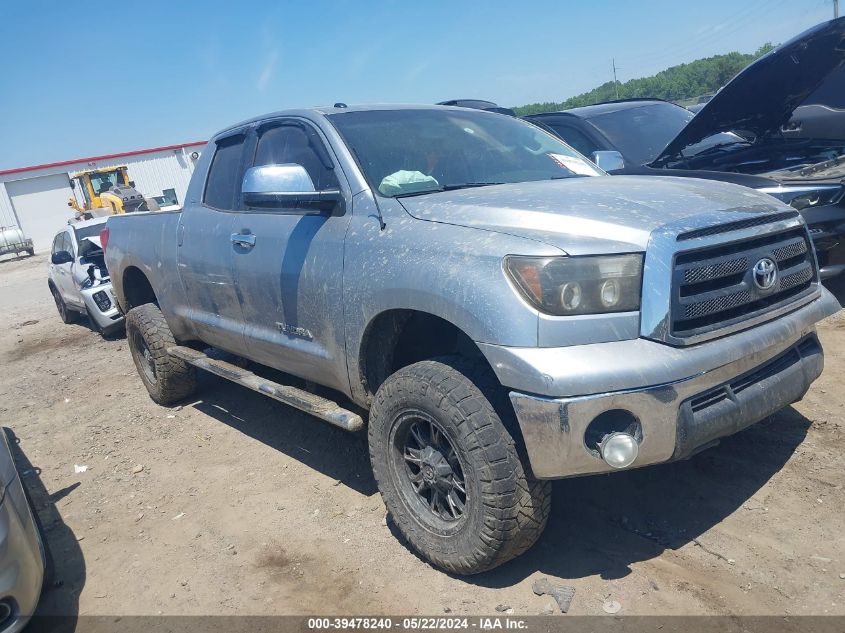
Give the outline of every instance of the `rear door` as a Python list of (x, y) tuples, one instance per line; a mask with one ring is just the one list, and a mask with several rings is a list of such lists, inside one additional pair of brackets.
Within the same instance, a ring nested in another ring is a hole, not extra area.
[(233, 253), (232, 230), (243, 167), (246, 130), (239, 130), (215, 141), (214, 154), (209, 168), (201, 201), (185, 203), (177, 233), (178, 267), (190, 309), (190, 317), (200, 338), (206, 343), (237, 354), (243, 354), (243, 316), (233, 278)]
[[(336, 389), (348, 390), (348, 375), (346, 371), (342, 290), (344, 240), (351, 213), (351, 203), (343, 215), (330, 215), (303, 208), (247, 208), (242, 203), (233, 227), (233, 232), (250, 240), (234, 248), (235, 283), (239, 291), (249, 357), (258, 362)], [(349, 187), (325, 139), (316, 127), (301, 119), (287, 118), (265, 122), (255, 128), (249, 165), (298, 164), (306, 169), (317, 191), (341, 188), (349, 202)]]

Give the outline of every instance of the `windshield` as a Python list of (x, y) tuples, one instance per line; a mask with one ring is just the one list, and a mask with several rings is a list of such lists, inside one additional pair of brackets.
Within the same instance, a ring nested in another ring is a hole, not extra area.
[(96, 173), (90, 175), (91, 184), (95, 195), (97, 195), (106, 192), (114, 186), (123, 185), (127, 184), (123, 180), (120, 170), (112, 170), (114, 171)]
[[(645, 103), (645, 104), (586, 117), (588, 121), (601, 131), (622, 154), (629, 161), (641, 165), (653, 162), (667, 145), (678, 135), (695, 115), (688, 110), (672, 103)], [(692, 155), (718, 144), (742, 142), (741, 138), (729, 133), (718, 133), (688, 148), (683, 154)]]
[(370, 185), (383, 196), (394, 197), (482, 185), (544, 180), (582, 176), (596, 176), (602, 173), (582, 156), (558, 139), (530, 124), (507, 116), (480, 111), (464, 111), (445, 109), (372, 110), (333, 114), (328, 117), (350, 147)]

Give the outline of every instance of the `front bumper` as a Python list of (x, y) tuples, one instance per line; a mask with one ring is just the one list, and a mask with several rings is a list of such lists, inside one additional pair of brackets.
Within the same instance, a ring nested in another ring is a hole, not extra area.
[[(123, 322), (124, 317), (119, 311), (111, 283), (106, 282), (92, 287), (82, 288), (81, 293), (82, 297), (89, 316), (101, 330), (108, 331), (119, 328)], [(95, 296), (99, 293), (104, 293), (108, 301), (108, 309), (102, 310)]]
[(823, 369), (823, 353), (814, 332), (815, 323), (839, 310), (839, 303), (824, 289), (821, 297), (793, 312), (749, 330), (693, 346), (678, 348), (644, 339), (558, 348), (519, 349), (479, 344), (503, 384), (512, 389), (511, 397), (533, 471), (538, 478), (558, 478), (613, 470), (585, 440), (590, 424), (606, 411), (625, 411), (639, 423), (639, 454), (632, 468), (684, 458), (726, 435), (732, 434), (800, 399)]

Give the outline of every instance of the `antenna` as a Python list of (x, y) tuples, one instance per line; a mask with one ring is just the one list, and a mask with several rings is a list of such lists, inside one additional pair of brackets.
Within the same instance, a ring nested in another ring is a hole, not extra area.
[(619, 93), (617, 77), (617, 68), (615, 64), (615, 58), (612, 59), (613, 77), (616, 97), (617, 101), (619, 98)]

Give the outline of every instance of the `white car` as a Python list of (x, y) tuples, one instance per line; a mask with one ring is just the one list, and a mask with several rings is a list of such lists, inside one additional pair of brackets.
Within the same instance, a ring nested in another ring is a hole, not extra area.
[(154, 196), (150, 198), (146, 198), (148, 205), (150, 211), (160, 211), (164, 212), (171, 211), (178, 211), (181, 209), (181, 205), (177, 204), (171, 199), (165, 196)]
[(104, 217), (70, 224), (55, 236), (51, 253), (48, 272), (48, 284), (63, 323), (76, 322), (82, 315), (86, 315), (94, 327), (105, 336), (123, 328), (123, 315), (119, 312), (112, 290), (112, 286), (104, 260), (104, 253), (100, 240), (100, 232), (108, 219)]

